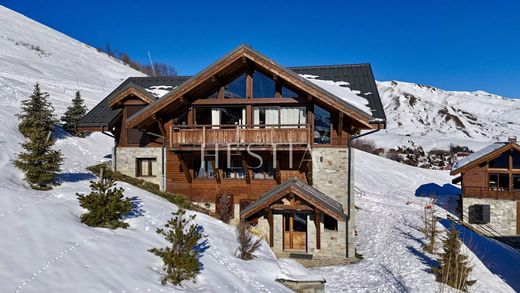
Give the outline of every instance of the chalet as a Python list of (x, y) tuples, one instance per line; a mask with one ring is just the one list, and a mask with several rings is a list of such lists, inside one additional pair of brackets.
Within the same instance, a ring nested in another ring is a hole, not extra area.
[(371, 68), (369, 64), (295, 67), (286, 68), (247, 46), (240, 46), (194, 76), (154, 77), (129, 78), (92, 109), (78, 125), (79, 130), (86, 132), (100, 131), (113, 137), (115, 142), (112, 159), (113, 169), (155, 183), (168, 192), (184, 195), (193, 202), (209, 209), (220, 210), (224, 206), (234, 222), (243, 219), (253, 223), (263, 232), (275, 253), (297, 252), (319, 257), (353, 257), (354, 224), (352, 158), (348, 147), (350, 140), (364, 130), (376, 130), (385, 127), (385, 117)]
[(454, 179), (454, 183), (461, 182), (462, 190), (462, 214), (464, 222), (480, 227), (483, 234), (496, 234), (500, 236), (509, 237), (520, 235), (520, 146), (517, 142), (515, 137), (511, 137), (508, 142), (498, 142), (488, 146), (472, 154), (457, 162), (453, 167), (451, 174), (460, 176)]

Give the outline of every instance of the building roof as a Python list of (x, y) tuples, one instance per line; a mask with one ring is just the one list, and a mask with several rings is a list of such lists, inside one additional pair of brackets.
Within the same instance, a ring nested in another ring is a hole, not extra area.
[(187, 80), (190, 76), (171, 76), (169, 77), (131, 77), (127, 79), (89, 112), (87, 114), (77, 125), (78, 128), (110, 128), (121, 115), (121, 109), (109, 107), (109, 104), (112, 99), (129, 88), (135, 88), (155, 101), (158, 97), (149, 90), (154, 88), (152, 87), (165, 86), (170, 86), (172, 89)]
[(294, 192), (301, 196), (310, 203), (318, 207), (319, 209), (333, 217), (340, 220), (345, 220), (346, 218), (341, 204), (313, 187), (296, 178), (290, 178), (290, 179), (281, 184), (276, 186), (262, 195), (259, 199), (241, 211), (241, 217), (245, 218), (251, 216), (272, 203), (284, 197), (289, 192)]
[(342, 65), (307, 66), (290, 67), (287, 68), (299, 74), (305, 74), (317, 76), (318, 78), (323, 80), (342, 81), (349, 83), (349, 88), (353, 90), (360, 91), (362, 96), (368, 101), (368, 105), (372, 113), (373, 118), (386, 120), (386, 118), (381, 100), (370, 64), (346, 64)]
[(487, 146), (480, 150), (465, 157), (459, 161), (454, 164), (450, 174), (455, 175), (479, 163), (487, 158), (496, 154), (500, 154), (504, 151), (509, 149), (513, 147), (520, 149), (520, 145), (516, 143), (512, 142), (496, 142)]

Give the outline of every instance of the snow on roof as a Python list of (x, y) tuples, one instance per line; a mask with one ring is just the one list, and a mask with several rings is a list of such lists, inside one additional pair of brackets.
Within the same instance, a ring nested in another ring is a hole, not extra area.
[(455, 170), (459, 169), (476, 160), (491, 153), (500, 148), (506, 145), (508, 143), (502, 142), (497, 142), (495, 143), (490, 145), (476, 152), (469, 155), (461, 160), (457, 162), (453, 165), (453, 170)]
[(156, 97), (159, 98), (161, 97), (175, 88), (175, 87), (164, 85), (161, 85), (157, 86), (152, 86), (148, 88), (145, 90), (151, 93)]
[(372, 112), (368, 105), (368, 100), (362, 96), (360, 91), (355, 90), (351, 90), (348, 82), (344, 81), (322, 80), (317, 78), (320, 76), (306, 74), (300, 74), (300, 75), (326, 91), (334, 95), (352, 105), (358, 108), (367, 114), (372, 115)]

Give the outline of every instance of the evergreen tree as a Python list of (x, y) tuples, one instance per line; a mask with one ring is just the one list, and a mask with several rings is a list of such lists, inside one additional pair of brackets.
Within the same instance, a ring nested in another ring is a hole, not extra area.
[(79, 91), (77, 91), (75, 97), (72, 101), (72, 105), (69, 106), (64, 114), (61, 118), (61, 120), (64, 124), (63, 123), (63, 128), (68, 132), (75, 135), (80, 135), (76, 131), (76, 126), (79, 121), (86, 115), (87, 111), (86, 107)]
[(21, 105), (22, 112), (16, 116), (22, 121), (20, 121), (19, 130), (25, 137), (29, 137), (33, 132), (43, 132), (47, 133), (53, 130), (54, 125), (57, 121), (54, 115), (54, 108), (48, 100), (48, 93), (41, 91), (39, 84), (36, 84), (32, 95), (26, 100), (22, 101), (22, 107)]
[(238, 257), (244, 260), (251, 260), (255, 257), (254, 252), (259, 248), (261, 244), (261, 238), (255, 240), (252, 232), (251, 231), (251, 227), (247, 222), (246, 224), (242, 219), (236, 228), (237, 239), (239, 243), (239, 247), (237, 249), (236, 253)]
[(202, 226), (191, 223), (195, 215), (185, 218), (186, 210), (180, 209), (171, 214), (174, 216), (165, 224), (165, 229), (157, 229), (157, 233), (163, 235), (167, 241), (171, 243), (171, 247), (159, 248), (155, 248), (148, 250), (153, 254), (162, 258), (163, 262), (163, 269), (166, 274), (161, 278), (161, 282), (164, 286), (169, 282), (175, 285), (179, 285), (183, 280), (194, 280), (200, 271), (202, 266), (199, 260), (203, 252), (207, 247), (207, 241), (204, 236)]
[(128, 224), (120, 220), (132, 211), (132, 204), (130, 199), (123, 197), (124, 188), (115, 188), (115, 181), (110, 178), (105, 178), (101, 175), (100, 181), (90, 181), (91, 192), (86, 195), (78, 193), (77, 194), (81, 206), (89, 211), (80, 217), (81, 222), (89, 226), (98, 227), (103, 227), (113, 229), (120, 228), (127, 228)]
[(15, 166), (25, 172), (25, 179), (34, 189), (47, 190), (51, 189), (51, 186), (57, 183), (56, 178), (58, 174), (62, 160), (62, 155), (60, 151), (51, 149), (55, 142), (55, 140), (52, 136), (52, 132), (48, 131), (49, 132), (30, 130), (30, 138), (22, 144), (24, 151), (18, 155), (18, 159), (14, 162)]
[(469, 287), (476, 283), (476, 280), (468, 280), (470, 274), (472, 270), (472, 267), (469, 263), (468, 257), (461, 252), (461, 242), (459, 238), (459, 232), (452, 226), (450, 230), (448, 231), (447, 236), (443, 242), (443, 252), (439, 254), (440, 258), (439, 260), (440, 266), (433, 269), (437, 281), (448, 285), (458, 290), (467, 291)]

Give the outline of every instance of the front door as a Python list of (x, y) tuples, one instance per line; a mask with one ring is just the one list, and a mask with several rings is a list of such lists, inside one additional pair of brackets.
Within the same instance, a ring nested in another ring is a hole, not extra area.
[(284, 244), (284, 250), (293, 250), (306, 251), (307, 237), (307, 216), (305, 213), (295, 212), (294, 211), (289, 213), (285, 213), (283, 218)]

